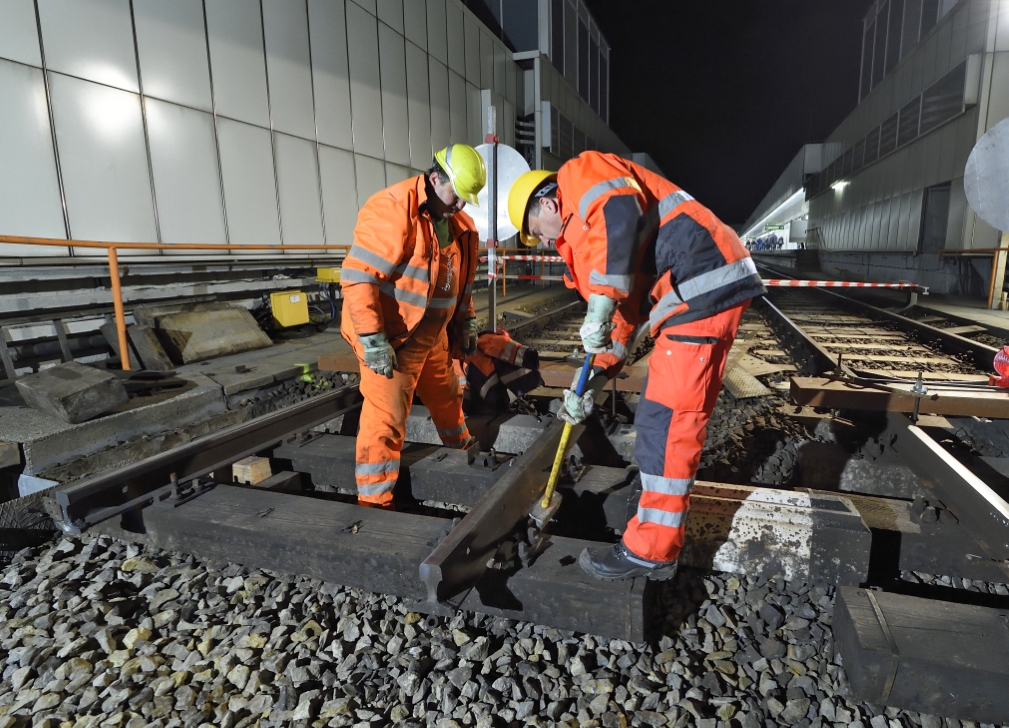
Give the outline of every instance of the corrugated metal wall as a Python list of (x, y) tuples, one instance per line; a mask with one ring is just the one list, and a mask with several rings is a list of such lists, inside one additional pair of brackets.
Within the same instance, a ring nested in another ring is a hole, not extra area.
[[(29, 0), (0, 0), (0, 230), (3, 234), (117, 241), (349, 244), (358, 207), (375, 191), (428, 167), (434, 151), (452, 141), (479, 144), (484, 136), (479, 89), (492, 89), (499, 111), (499, 136), (514, 145), (514, 120), (521, 93), (521, 74), (508, 49), (456, 0)], [(69, 255), (68, 249), (0, 245), (0, 256)]]

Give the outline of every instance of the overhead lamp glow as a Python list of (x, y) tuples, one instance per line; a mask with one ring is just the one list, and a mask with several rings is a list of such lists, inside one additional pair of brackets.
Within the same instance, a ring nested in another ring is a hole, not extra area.
[(832, 190), (840, 190), (847, 186), (850, 183), (846, 180), (838, 180), (831, 185)]

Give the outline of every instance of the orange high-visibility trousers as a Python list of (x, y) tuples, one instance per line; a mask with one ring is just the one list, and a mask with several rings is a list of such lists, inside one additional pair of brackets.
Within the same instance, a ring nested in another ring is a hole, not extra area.
[(364, 400), (356, 446), (356, 465), (355, 472), (359, 500), (382, 505), (392, 504), (393, 490), (399, 473), (400, 457), (406, 434), (406, 424), (415, 391), (427, 408), (442, 440), (449, 447), (459, 447), (470, 437), (463, 414), (462, 394), (457, 376), (450, 359), (447, 333), (443, 320), (428, 318), (422, 321), (416, 333), (397, 353), (398, 365), (391, 380), (362, 365), (360, 387)]
[(690, 495), (706, 436), (706, 427), (718, 397), (727, 356), (735, 337), (742, 314), (749, 305), (747, 301), (709, 317), (662, 329), (649, 360), (649, 370), (635, 417), (636, 455), (641, 476), (642, 490), (636, 515), (631, 519), (623, 536), (624, 545), (635, 554), (649, 560), (665, 562), (678, 558), (683, 542)]

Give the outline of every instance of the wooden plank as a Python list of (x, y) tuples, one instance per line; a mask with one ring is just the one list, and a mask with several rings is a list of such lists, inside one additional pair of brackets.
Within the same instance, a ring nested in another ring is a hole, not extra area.
[(909, 342), (905, 344), (898, 344), (892, 343), (888, 344), (862, 343), (835, 343), (826, 341), (821, 343), (824, 347), (830, 349), (844, 350), (891, 351), (898, 349), (905, 351), (918, 351), (932, 353), (929, 349)]
[(873, 592), (871, 600), (867, 590), (843, 586), (838, 593), (834, 614), (834, 633), (853, 694), (866, 702), (975, 722), (1000, 724), (1009, 721), (1009, 666), (1005, 658), (1009, 651), (1009, 621), (1005, 610), (933, 600), (883, 592)]
[(987, 327), (976, 325), (965, 325), (963, 326), (959, 326), (948, 328), (943, 328), (942, 332), (961, 335), (975, 333), (987, 332)]
[(845, 355), (845, 360), (852, 360), (882, 362), (888, 362), (910, 364), (942, 364), (959, 365), (961, 362), (945, 357), (922, 357), (891, 355), (861, 354), (854, 352)]
[[(880, 411), (913, 412), (915, 398), (910, 392), (911, 384), (892, 385), (889, 389), (833, 380), (821, 377), (792, 377), (789, 395), (797, 404), (835, 409), (855, 409)], [(983, 390), (967, 390), (937, 385), (929, 385), (927, 394), (919, 399), (919, 412), (925, 414), (971, 416), (995, 418), (1009, 418), (1009, 392), (995, 392)]]
[(792, 364), (779, 364), (771, 363), (749, 355), (745, 355), (740, 359), (739, 366), (753, 376), (760, 376), (782, 372), (793, 371), (797, 371), (797, 367)]
[[(452, 526), (448, 519), (361, 507), (343, 502), (228, 486), (218, 486), (206, 494), (175, 508), (169, 500), (150, 507), (141, 513), (149, 536), (159, 547), (291, 574), (303, 574), (330, 582), (405, 598), (410, 609), (423, 610), (426, 588), (419, 575), (418, 565)], [(594, 543), (552, 536), (544, 553), (529, 567), (514, 573), (494, 573), (469, 594), (462, 606), (466, 609), (488, 613), (508, 613), (516, 619), (632, 641), (644, 640), (646, 585), (634, 582), (601, 582), (588, 576), (576, 565), (579, 552)]]
[(988, 383), (988, 375), (982, 374), (967, 374), (944, 372), (922, 372), (918, 370), (886, 369), (859, 367), (859, 370), (871, 374), (876, 374), (909, 379), (916, 379), (921, 372), (924, 380), (939, 381), (977, 382)]
[[(542, 364), (539, 371), (545, 386), (550, 387), (566, 388), (570, 387), (575, 371), (574, 367), (567, 364), (557, 363)], [(622, 368), (621, 376), (616, 379), (618, 391), (640, 393), (649, 367), (640, 365), (633, 365)], [(612, 387), (612, 383), (607, 386), (607, 391)], [(626, 372), (626, 377), (622, 376)]]

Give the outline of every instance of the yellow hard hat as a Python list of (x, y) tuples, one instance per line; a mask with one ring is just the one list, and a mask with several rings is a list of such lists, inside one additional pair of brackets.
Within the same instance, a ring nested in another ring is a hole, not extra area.
[(527, 246), (532, 247), (540, 244), (540, 239), (529, 235), (526, 217), (530, 202), (535, 192), (547, 181), (556, 179), (556, 172), (545, 170), (531, 170), (518, 177), (511, 187), (508, 198), (508, 213), (513, 226), (519, 230), (519, 236), (522, 243)]
[(460, 144), (454, 144), (436, 153), (435, 160), (447, 174), (457, 195), (468, 203), (479, 207), (478, 194), (486, 184), (487, 176), (485, 164), (480, 154), (471, 146)]

